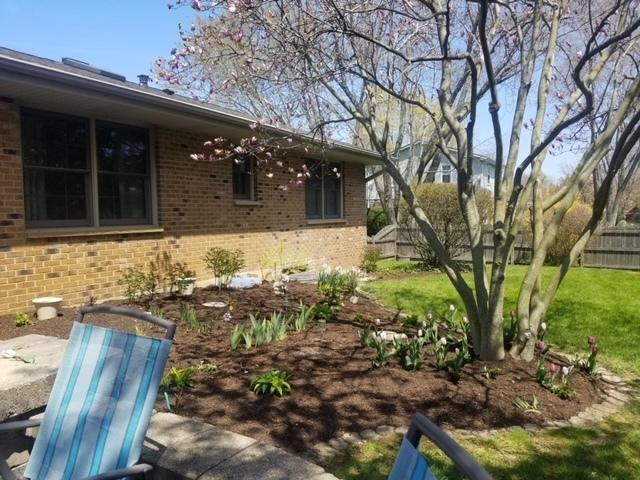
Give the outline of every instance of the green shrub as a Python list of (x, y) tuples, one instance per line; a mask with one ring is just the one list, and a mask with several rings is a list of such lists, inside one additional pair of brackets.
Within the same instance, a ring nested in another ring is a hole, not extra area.
[(390, 224), (388, 217), (386, 213), (382, 208), (378, 207), (370, 207), (367, 212), (367, 235), (372, 236), (376, 235), (381, 229)]
[(280, 397), (291, 393), (292, 389), (290, 381), (291, 377), (290, 374), (284, 371), (276, 370), (258, 376), (251, 382), (251, 390), (258, 395), (272, 395)]
[[(592, 207), (578, 200), (566, 213), (561, 223), (554, 241), (548, 248), (546, 261), (550, 264), (555, 265), (559, 265), (569, 253), (571, 249), (578, 239), (592, 215)], [(548, 212), (547, 217), (551, 216), (553, 212)]]
[(376, 273), (378, 265), (378, 261), (381, 259), (382, 251), (379, 247), (371, 246), (367, 246), (364, 251), (362, 260), (361, 264), (361, 268), (364, 272), (369, 273)]
[[(443, 184), (428, 183), (415, 186), (415, 195), (418, 202), (431, 222), (433, 227), (444, 247), (452, 258), (458, 257), (465, 251), (468, 240), (468, 234), (466, 224), (459, 205), (457, 186), (453, 184)], [(408, 213), (405, 201), (401, 207), (399, 224), (406, 230), (408, 239), (416, 250), (425, 268), (438, 268), (439, 264), (434, 251), (415, 225), (413, 218)], [(490, 219), (493, 201), (491, 192), (484, 189), (476, 189), (476, 200), (481, 219), (484, 223)]]
[(17, 312), (15, 318), (15, 326), (17, 327), (21, 327), (25, 326), (30, 325), (33, 323), (30, 316), (27, 313), (23, 312)]
[(239, 250), (229, 250), (218, 247), (214, 247), (209, 250), (204, 257), (204, 261), (207, 266), (213, 273), (216, 281), (220, 289), (228, 284), (232, 277), (241, 271), (245, 264), (243, 257), (243, 252)]
[(321, 321), (330, 321), (334, 319), (336, 314), (333, 307), (326, 303), (321, 303), (313, 307), (313, 317)]
[(177, 263), (169, 264), (166, 272), (166, 276), (169, 286), (169, 293), (174, 294), (182, 294), (185, 290), (192, 282), (196, 272), (188, 269), (186, 264), (178, 261)]
[(125, 294), (129, 302), (136, 303), (146, 297), (151, 298), (155, 295), (157, 287), (157, 280), (156, 275), (153, 271), (145, 272), (141, 266), (137, 265), (125, 269), (118, 283), (125, 286)]

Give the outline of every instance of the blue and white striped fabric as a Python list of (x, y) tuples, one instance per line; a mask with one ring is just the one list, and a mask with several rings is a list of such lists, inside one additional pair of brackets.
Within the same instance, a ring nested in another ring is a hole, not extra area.
[(164, 339), (149, 338), (82, 323), (75, 321), (24, 476), (30, 479), (42, 480), (78, 479), (112, 470), (131, 466), (138, 462), (143, 442), (172, 342)]
[(400, 450), (388, 479), (389, 480), (436, 480), (424, 458), (414, 446), (404, 436)]

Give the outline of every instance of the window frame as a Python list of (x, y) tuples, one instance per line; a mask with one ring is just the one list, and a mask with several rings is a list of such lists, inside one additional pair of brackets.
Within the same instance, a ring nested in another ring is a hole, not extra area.
[[(321, 167), (320, 184), (320, 209), (321, 211), (319, 216), (310, 216), (306, 209), (306, 202), (307, 190), (305, 181), (305, 199), (304, 203), (305, 211), (305, 219), (311, 222), (324, 222), (328, 223), (333, 222), (340, 222), (344, 220), (344, 162), (334, 162), (320, 163), (319, 161), (315, 161), (310, 169), (311, 171), (319, 166)], [(338, 216), (332, 217), (327, 217), (325, 213), (325, 170), (331, 166), (329, 165), (337, 165), (340, 173), (339, 182), (340, 189), (338, 197), (339, 201), (339, 212)]]
[[(156, 165), (155, 136), (154, 128), (150, 125), (131, 122), (125, 123), (111, 119), (82, 116), (33, 108), (21, 107), (20, 112), (20, 135), (23, 136), (23, 112), (32, 112), (39, 115), (63, 118), (69, 118), (86, 121), (88, 130), (88, 145), (86, 193), (87, 215), (86, 220), (30, 220), (28, 208), (28, 196), (25, 172), (34, 166), (26, 165), (24, 159), (24, 143), (22, 143), (22, 152), (23, 190), (25, 222), (27, 231), (37, 232), (42, 231), (96, 232), (112, 230), (158, 228), (157, 178)], [(130, 220), (100, 220), (98, 183), (99, 179), (96, 122), (146, 130), (147, 143), (148, 181), (145, 196), (147, 200), (146, 211), (146, 217), (144, 221)], [(35, 167), (38, 170), (51, 170), (74, 171), (70, 169), (53, 167)]]

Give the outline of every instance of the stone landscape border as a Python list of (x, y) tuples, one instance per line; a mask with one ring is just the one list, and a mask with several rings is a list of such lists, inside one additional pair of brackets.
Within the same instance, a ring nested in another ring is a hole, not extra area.
[[(602, 421), (636, 398), (640, 398), (628, 384), (625, 380), (602, 368), (600, 372), (600, 379), (603, 388), (604, 398), (602, 402), (593, 404), (567, 420), (558, 420), (548, 421), (542, 426), (531, 424), (502, 428), (479, 430), (455, 429), (443, 424), (443, 428), (449, 435), (467, 438), (472, 437), (488, 438), (494, 435), (516, 430), (523, 430), (532, 433), (538, 433), (544, 430), (559, 429), (573, 426), (582, 427)], [(409, 426), (397, 426), (383, 425), (373, 429), (367, 429), (360, 432), (349, 432), (343, 433), (325, 442), (318, 443), (305, 453), (305, 457), (317, 461), (322, 464), (352, 447), (369, 441), (376, 440), (393, 435), (405, 435)], [(561, 353), (554, 354), (567, 360), (571, 357)]]

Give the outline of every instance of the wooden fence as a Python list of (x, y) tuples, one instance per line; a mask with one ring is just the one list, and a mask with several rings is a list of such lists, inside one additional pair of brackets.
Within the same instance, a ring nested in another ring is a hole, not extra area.
[[(636, 270), (640, 270), (640, 228), (608, 228), (591, 238), (581, 257), (580, 264), (586, 267), (613, 268)], [(384, 228), (373, 237), (368, 238), (368, 243), (381, 249), (383, 258), (419, 260), (419, 256), (406, 231), (391, 225)], [(527, 264), (531, 258), (531, 249), (527, 240), (523, 237), (516, 241), (512, 258), (513, 263)], [(493, 238), (491, 233), (486, 233), (484, 239), (486, 260), (491, 262), (493, 255)], [(463, 261), (470, 261), (470, 252), (466, 249), (457, 259)]]

